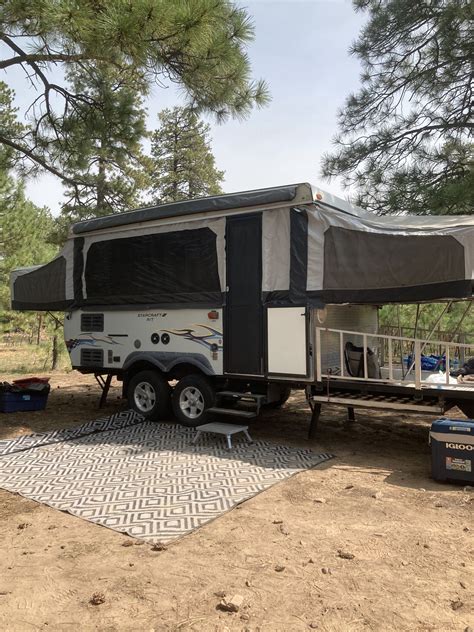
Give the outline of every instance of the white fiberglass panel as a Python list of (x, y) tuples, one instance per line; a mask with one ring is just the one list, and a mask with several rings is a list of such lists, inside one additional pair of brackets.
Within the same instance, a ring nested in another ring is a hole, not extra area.
[(268, 325), (268, 338), (267, 342), (268, 354), (268, 374), (307, 376), (307, 340), (306, 317), (304, 307), (276, 307), (268, 309), (267, 317)]

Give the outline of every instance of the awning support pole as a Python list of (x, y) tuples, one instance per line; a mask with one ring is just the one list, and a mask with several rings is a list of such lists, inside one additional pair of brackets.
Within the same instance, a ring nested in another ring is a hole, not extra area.
[[(472, 303), (470, 300), (461, 318), (458, 322), (454, 330), (451, 335), (450, 340), (447, 342), (453, 342), (455, 336), (457, 335), (460, 328), (471, 307)], [(440, 363), (441, 363), (441, 358), (435, 368), (435, 372), (438, 368)], [(449, 365), (446, 362), (446, 367), (448, 367), (445, 372), (448, 372)], [(448, 347), (445, 348), (448, 349)]]
[(398, 327), (400, 342), (400, 359), (401, 363), (402, 379), (404, 379), (406, 375), (404, 371), (403, 358), (403, 343), (401, 339), (402, 337), (401, 321), (400, 314), (400, 306), (401, 305), (397, 304), (397, 311)]
[[(473, 303), (472, 299), (468, 303), (467, 307), (456, 328), (456, 333), (458, 333), (460, 327), (468, 313)], [(465, 348), (461, 348), (460, 353), (460, 363), (464, 364), (465, 360)], [(465, 344), (466, 340), (465, 336), (463, 336), (463, 337), (463, 341)]]
[[(421, 309), (420, 308), (420, 304), (418, 303), (416, 307), (416, 314), (414, 330), (414, 341), (411, 347), (411, 357), (415, 359), (415, 364), (416, 362), (416, 356), (414, 355), (415, 351), (415, 340), (417, 339), (418, 327), (420, 313)], [(408, 371), (407, 374), (408, 376)]]
[[(421, 356), (429, 341), (432, 337), (435, 331), (435, 329), (441, 320), (444, 315), (450, 307), (453, 301), (449, 301), (437, 319), (432, 328), (432, 329), (427, 338), (424, 342), (420, 350), (420, 368), (421, 366)], [(405, 375), (405, 379), (408, 376), (415, 366), (415, 362), (413, 362)]]

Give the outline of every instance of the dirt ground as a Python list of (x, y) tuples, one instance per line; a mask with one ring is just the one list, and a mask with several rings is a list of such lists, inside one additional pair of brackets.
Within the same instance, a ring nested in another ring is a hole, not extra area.
[[(437, 483), (429, 478), (428, 420), (420, 417), (385, 413), (357, 413), (357, 422), (347, 426), (343, 409), (324, 410), (315, 450), (334, 453), (335, 458), (321, 467), (295, 475), (159, 552), (129, 537), (0, 490), (0, 627), (1, 631), (56, 630), (244, 631), (249, 632), (316, 630), (323, 631), (470, 631), (474, 626), (474, 490)], [(112, 390), (106, 410), (97, 411), (98, 389), (93, 378), (72, 372), (54, 374), (48, 410), (35, 413), (0, 414), (0, 439), (79, 424), (124, 407), (118, 386)], [(304, 399), (296, 394), (282, 411), (266, 413), (250, 427), (252, 436), (305, 447), (309, 415)], [(234, 614), (217, 609), (223, 594), (243, 596), (243, 606)], [(94, 594), (102, 604), (90, 603)]]

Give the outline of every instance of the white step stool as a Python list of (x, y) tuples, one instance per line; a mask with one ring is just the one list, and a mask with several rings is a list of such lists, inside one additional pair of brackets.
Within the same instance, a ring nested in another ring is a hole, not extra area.
[(249, 443), (253, 443), (248, 431), (248, 426), (215, 422), (202, 425), (196, 428), (197, 432), (192, 443), (196, 443), (202, 433), (206, 433), (221, 434), (226, 436), (227, 444), (229, 450), (232, 449), (232, 435), (242, 432), (244, 433)]

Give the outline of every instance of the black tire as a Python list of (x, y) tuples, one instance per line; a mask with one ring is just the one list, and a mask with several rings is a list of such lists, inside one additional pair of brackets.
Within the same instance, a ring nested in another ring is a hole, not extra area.
[(190, 427), (195, 427), (206, 423), (206, 410), (214, 405), (215, 399), (215, 392), (212, 386), (204, 376), (197, 374), (192, 374), (183, 377), (173, 389), (172, 402), (173, 413), (180, 424)]
[(288, 386), (280, 386), (280, 395), (279, 399), (264, 405), (266, 409), (277, 409), (282, 407), (287, 401), (291, 394), (291, 388)]
[(127, 390), (127, 396), (129, 407), (146, 418), (155, 421), (161, 420), (169, 416), (170, 410), (170, 388), (168, 383), (162, 375), (155, 371), (151, 370), (146, 370), (138, 373), (129, 380)]

